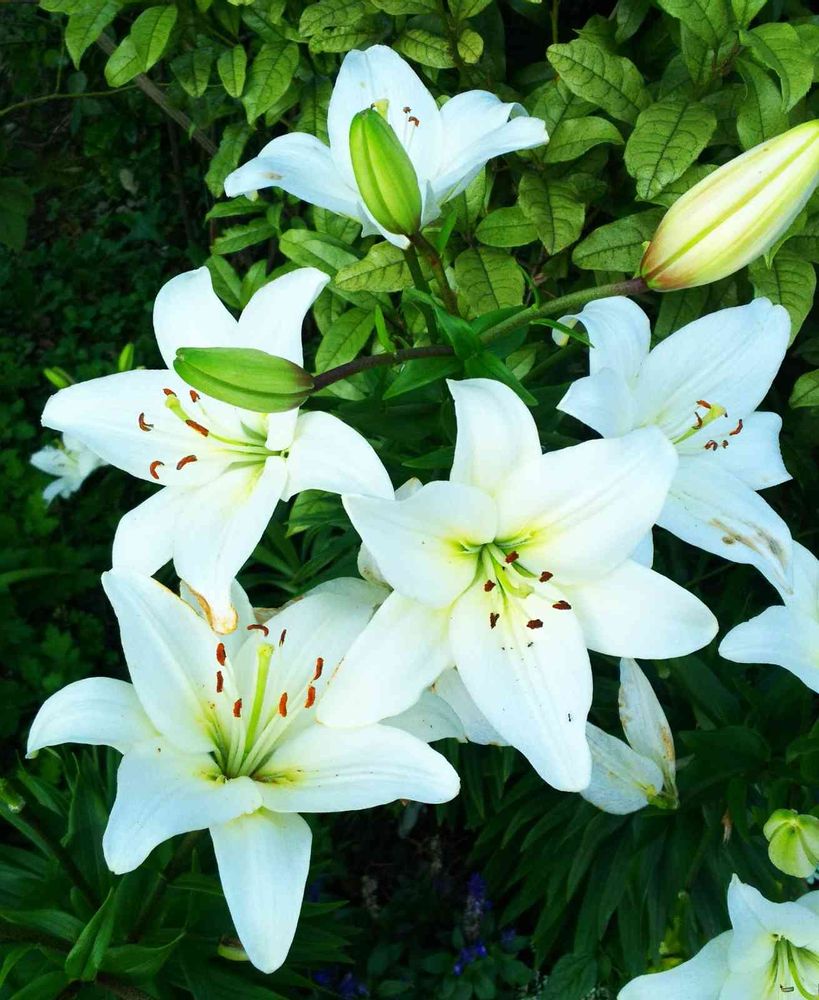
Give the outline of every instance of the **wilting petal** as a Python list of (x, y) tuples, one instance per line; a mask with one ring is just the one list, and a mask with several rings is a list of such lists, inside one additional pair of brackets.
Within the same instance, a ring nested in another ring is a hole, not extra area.
[(411, 707), (422, 693), (452, 662), (448, 639), (448, 609), (438, 611), (393, 592), (386, 600), (362, 633), (349, 649), (318, 705), (317, 714), (320, 721), (332, 726), (351, 727), (369, 724), (397, 714)]
[(251, 962), (264, 973), (271, 973), (283, 964), (293, 940), (301, 908), (309, 866), (312, 836), (308, 824), (298, 815), (279, 815), (262, 810), (210, 827), (223, 891), (240, 941)]
[(417, 738), (390, 726), (374, 725), (355, 729), (332, 729), (321, 726), (311, 726), (291, 738), (287, 737), (256, 776), (266, 808), (282, 812), (337, 812), (374, 807), (400, 799), (437, 803), (448, 801), (459, 793), (459, 777), (446, 759)]
[(196, 493), (195, 489), (188, 490), (164, 487), (124, 515), (119, 521), (113, 543), (112, 564), (115, 569), (131, 570), (151, 576), (173, 557), (174, 539), (179, 518), (185, 516)]
[(462, 381), (449, 380), (448, 385), (454, 400), (457, 420), (457, 439), (450, 481), (476, 487), (493, 496), (500, 490), (507, 479), (516, 469), (541, 457), (542, 450), (536, 425), (527, 407), (511, 389), (498, 381), (486, 379), (470, 379)]
[(639, 810), (649, 804), (649, 797), (659, 793), (663, 786), (663, 774), (655, 763), (637, 752), (621, 740), (615, 738), (592, 724), (587, 724), (587, 736), (592, 757), (591, 782), (580, 792), (581, 796), (603, 811), (616, 815), (625, 815)]
[(427, 743), (446, 738), (455, 738), (462, 741), (466, 739), (464, 727), (455, 711), (442, 697), (427, 688), (421, 695), (415, 704), (400, 714), (384, 719), (384, 724), (401, 730)]
[(594, 581), (563, 589), (580, 622), (586, 644), (590, 649), (611, 655), (645, 658), (665, 658), (685, 655), (707, 644), (717, 634), (718, 622), (707, 607), (696, 597), (664, 576), (629, 559), (608, 575)]
[(665, 506), (657, 519), (658, 524), (689, 543), (728, 560), (752, 565), (780, 587), (789, 588), (791, 576), (792, 539), (787, 525), (762, 498), (735, 476), (715, 463), (704, 469), (701, 458), (682, 458)]
[(727, 449), (720, 447), (717, 452), (704, 454), (700, 457), (703, 462), (716, 458), (722, 466), (756, 491), (780, 484), (792, 478), (784, 465), (779, 444), (779, 435), (782, 425), (782, 419), (777, 413), (755, 412), (744, 418), (741, 432), (730, 437)]
[(719, 653), (726, 659), (740, 663), (771, 664), (781, 666), (790, 671), (811, 689), (819, 693), (819, 623), (815, 616), (810, 616), (798, 610), (781, 606), (773, 606), (752, 619), (733, 628), (725, 637), (719, 647)]
[(200, 348), (236, 346), (237, 322), (214, 292), (210, 273), (205, 266), (195, 270), (180, 274), (169, 280), (161, 289), (154, 303), (153, 320), (157, 342), (163, 359), (168, 368), (172, 370), (177, 350), (182, 347), (195, 347)]
[(621, 658), (620, 670), (619, 713), (622, 726), (629, 744), (637, 753), (652, 761), (673, 781), (676, 769), (676, 755), (672, 732), (662, 707), (649, 681), (633, 658)]
[(615, 296), (591, 302), (579, 313), (562, 317), (560, 323), (574, 320), (583, 324), (592, 346), (589, 352), (589, 368), (592, 375), (606, 369), (612, 370), (619, 374), (628, 385), (636, 378), (649, 351), (651, 336), (649, 319), (643, 310), (634, 302), (626, 297)]
[(692, 959), (670, 970), (640, 977), (632, 981), (619, 993), (618, 1000), (706, 1000), (720, 1000), (721, 990), (728, 974), (727, 955), (733, 932), (727, 931), (711, 941)]
[[(251, 605), (248, 596), (240, 584), (235, 580), (231, 582), (230, 593), (231, 602), (237, 613), (238, 617), (237, 627), (234, 632), (221, 637), (228, 656), (231, 660), (236, 681), (239, 687), (238, 670), (236, 658), (248, 637), (248, 628), (255, 626), (257, 621), (254, 610)], [(179, 592), (180, 596), (194, 611), (197, 615), (206, 621), (205, 611), (193, 590), (184, 581), (180, 581)]]
[(225, 181), (225, 194), (230, 198), (268, 187), (278, 187), (302, 200), (342, 215), (357, 218), (357, 192), (340, 173), (329, 148), (312, 135), (295, 132), (275, 138), (263, 148), (259, 155), (228, 175)]
[(389, 477), (381, 461), (368, 441), (357, 431), (333, 415), (318, 412), (300, 414), (297, 422), (295, 435), (287, 457), (287, 483), (283, 499), (287, 499), (306, 489), (319, 489), (334, 493), (352, 493), (392, 499), (394, 492)]
[(585, 734), (586, 719), (591, 702), (592, 686), (591, 669), (581, 631), (573, 611), (555, 609), (549, 599), (532, 595), (523, 600), (501, 598), (486, 593), (481, 580), (457, 601), (452, 612), (450, 639), (458, 671), (473, 700), (491, 725), (512, 745), (522, 752), (545, 781), (562, 790), (579, 791), (589, 783), (591, 760)]
[(677, 465), (676, 451), (656, 428), (645, 428), (618, 439), (589, 442), (545, 454), (538, 461), (529, 463), (510, 476), (498, 497), (498, 538), (522, 541), (517, 546), (522, 564), (535, 573), (552, 572), (557, 586), (596, 578), (614, 569), (632, 553), (659, 515)]
[(35, 716), (28, 738), (27, 753), (30, 757), (42, 748), (67, 743), (111, 746), (125, 754), (136, 743), (155, 738), (157, 733), (141, 705), (132, 684), (106, 677), (92, 677), (71, 683), (48, 698)]
[(433, 607), (446, 607), (471, 584), (477, 563), (476, 547), (494, 540), (496, 528), (495, 508), (490, 496), (475, 488), (454, 483), (434, 482), (426, 485), (405, 500), (387, 500), (358, 496), (344, 496), (344, 505), (353, 524), (388, 582), (403, 595)]
[(596, 373), (573, 382), (558, 404), (557, 409), (572, 416), (605, 437), (617, 437), (626, 434), (635, 427), (635, 407), (634, 394), (621, 374), (611, 369), (604, 369)]
[(253, 812), (261, 806), (261, 798), (253, 781), (246, 777), (226, 780), (211, 757), (206, 754), (180, 754), (168, 743), (154, 742), (140, 745), (125, 755), (118, 771), (116, 798), (103, 839), (103, 850), (108, 867), (116, 874), (123, 874), (137, 868), (156, 846), (171, 837), (228, 821), (243, 814)]
[(432, 688), (438, 695), (450, 705), (457, 715), (463, 729), (463, 735), (470, 742), (485, 745), (503, 746), (508, 744), (491, 725), (476, 704), (463, 682), (457, 669), (451, 668), (444, 671), (437, 679)]
[(303, 365), (302, 325), (309, 309), (330, 280), (328, 275), (313, 267), (303, 267), (289, 272), (265, 284), (253, 295), (243, 311), (239, 320), (235, 346), (257, 349), (276, 356), (285, 358), (299, 365)]

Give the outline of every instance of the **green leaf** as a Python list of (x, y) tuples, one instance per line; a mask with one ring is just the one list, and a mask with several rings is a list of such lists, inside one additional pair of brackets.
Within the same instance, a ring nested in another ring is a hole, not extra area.
[(635, 273), (642, 258), (645, 243), (651, 239), (663, 215), (662, 211), (653, 209), (648, 211), (629, 216), (596, 229), (577, 246), (572, 255), (573, 262), (582, 269), (623, 271), (629, 274)]
[(299, 23), (299, 33), (306, 38), (339, 27), (348, 27), (353, 25), (370, 12), (370, 5), (363, 0), (319, 0), (319, 2), (307, 4), (302, 12)]
[(456, 65), (446, 39), (424, 28), (418, 27), (409, 27), (397, 38), (393, 44), (394, 49), (407, 58), (424, 66), (440, 69), (451, 68)]
[(23, 988), (9, 995), (10, 1000), (54, 1000), (64, 994), (69, 982), (65, 973), (60, 970), (58, 971), (46, 972), (29, 981)]
[(457, 373), (460, 369), (460, 363), (457, 358), (449, 358), (444, 357), (419, 359), (407, 362), (399, 368), (397, 376), (384, 393), (383, 399), (393, 398), (433, 382), (441, 380)]
[(585, 205), (579, 200), (571, 183), (560, 180), (551, 180), (533, 173), (525, 173), (521, 179), (518, 194), (519, 204), (524, 215), (534, 226), (548, 253), (555, 254), (575, 242), (581, 234), (585, 217)]
[(89, 6), (84, 5), (83, 9), (69, 17), (65, 31), (65, 44), (75, 66), (79, 68), (81, 58), (90, 45), (94, 43), (108, 24), (112, 22), (119, 11), (121, 5), (119, 0), (94, 0)]
[(133, 40), (130, 36), (126, 36), (113, 52), (106, 63), (104, 71), (107, 83), (112, 87), (122, 86), (142, 72), (139, 56)]
[(625, 148), (625, 166), (636, 182), (637, 195), (640, 200), (651, 200), (669, 184), (681, 177), (703, 150), (716, 129), (717, 122), (714, 113), (701, 104), (678, 99), (672, 99), (655, 103), (641, 113)]
[(523, 385), (503, 360), (490, 351), (486, 350), (465, 360), (465, 374), (470, 378), (491, 378), (503, 383), (513, 390), (527, 406), (536, 406), (538, 401)]
[(576, 95), (602, 108), (614, 118), (631, 124), (651, 101), (639, 71), (630, 60), (610, 53), (588, 40), (580, 38), (567, 43), (551, 45), (547, 51), (548, 59), (567, 87)]
[(353, 360), (364, 347), (372, 334), (375, 320), (373, 310), (354, 308), (344, 313), (333, 323), (328, 332), (322, 339), (316, 354), (315, 365), (317, 372), (323, 372)]
[(141, 13), (134, 22), (129, 33), (116, 48), (109, 58), (105, 68), (106, 79), (110, 86), (117, 87), (122, 86), (141, 73), (146, 73), (159, 59), (164, 51), (179, 13), (174, 5), (150, 7)]
[(245, 215), (253, 215), (264, 214), (269, 207), (268, 203), (260, 199), (252, 200), (245, 196), (238, 196), (232, 199), (215, 204), (205, 216), (205, 220), (233, 217)]
[(615, 42), (619, 45), (630, 39), (639, 29), (651, 8), (651, 0), (618, 0), (615, 12), (616, 27)]
[(206, 90), (210, 79), (213, 56), (213, 50), (209, 47), (201, 47), (184, 53), (171, 61), (171, 69), (182, 87), (189, 96), (196, 98), (202, 96)]
[(206, 185), (213, 196), (217, 197), (223, 194), (225, 178), (237, 167), (252, 130), (242, 122), (235, 122), (226, 126), (216, 153), (212, 159), (205, 177)]
[(78, 980), (90, 982), (95, 979), (112, 936), (117, 908), (115, 890), (112, 888), (99, 908), (83, 929), (77, 940), (65, 959), (65, 973), (73, 982)]
[(542, 1000), (583, 1000), (595, 987), (597, 980), (597, 964), (593, 955), (579, 954), (569, 954), (562, 957), (556, 964), (548, 976), (545, 989), (540, 993)]
[(693, 33), (711, 48), (717, 50), (728, 34), (732, 23), (732, 13), (728, 0), (657, 0), (658, 6), (673, 17), (681, 21)]
[(649, 200), (653, 203), (664, 207), (669, 208), (687, 191), (717, 169), (716, 165), (695, 163), (690, 167), (678, 178), (666, 186)]
[(804, 374), (797, 379), (789, 399), (789, 404), (792, 408), (809, 407), (819, 407), (819, 370), (814, 370)]
[(341, 241), (326, 234), (303, 229), (291, 229), (282, 234), (279, 243), (279, 248), (283, 254), (300, 266), (314, 266), (332, 276), (341, 268), (357, 260), (348, 246)]
[(258, 117), (266, 112), (288, 89), (299, 61), (298, 45), (282, 41), (264, 43), (253, 60), (248, 77), (246, 90), (242, 99), (248, 123), (252, 124)]
[(534, 225), (528, 220), (518, 205), (497, 209), (491, 212), (479, 223), (475, 234), (479, 241), (489, 246), (505, 248), (522, 246), (532, 242), (538, 238), (538, 233)]
[(780, 92), (768, 74), (749, 61), (741, 59), (737, 65), (746, 85), (746, 97), (741, 103), (737, 119), (737, 129), (742, 147), (745, 151), (787, 130), (789, 124), (788, 119), (782, 107)]
[(568, 162), (579, 158), (594, 146), (604, 143), (623, 144), (622, 136), (616, 127), (606, 119), (594, 116), (563, 119), (550, 134), (549, 142), (543, 153), (543, 162), (548, 163)]
[[(142, 979), (155, 976), (170, 956), (177, 945), (184, 937), (184, 931), (173, 936), (166, 944), (149, 946), (137, 944), (131, 944), (109, 947), (100, 964), (101, 970), (115, 975), (124, 975)], [(164, 931), (163, 936), (174, 932)]]
[(33, 909), (29, 910), (17, 909), (13, 910), (3, 909), (0, 913), (0, 924), (5, 923), (42, 933), (50, 937), (72, 943), (78, 938), (82, 931), (83, 927), (82, 921), (72, 915), (56, 909)]
[(209, 269), (215, 293), (228, 305), (236, 309), (241, 308), (241, 280), (235, 270), (223, 257), (211, 256), (205, 262), (205, 266)]
[(464, 20), (475, 16), (491, 4), (491, 0), (450, 0), (449, 7), (453, 17), (459, 20)]
[(325, 78), (314, 78), (303, 87), (301, 95), (301, 110), (297, 122), (298, 130), (307, 132), (317, 137), (327, 145), (329, 141), (327, 126), (327, 113), (332, 92), (332, 86), (331, 81)]
[(518, 305), (522, 302), (525, 284), (523, 272), (513, 257), (499, 249), (480, 247), (464, 251), (456, 259), (454, 265), (455, 279), (460, 299), (465, 303), (468, 315), (475, 316), (508, 306)]
[(742, 32), (742, 41), (751, 47), (752, 53), (757, 60), (776, 74), (780, 81), (784, 110), (789, 111), (810, 90), (814, 75), (814, 62), (811, 55), (804, 46), (799, 35), (791, 24), (784, 22), (764, 24), (748, 32)]
[(238, 44), (232, 48), (224, 51), (219, 57), (217, 63), (217, 71), (220, 79), (226, 91), (230, 97), (239, 98), (243, 92), (246, 78), (247, 57), (244, 45)]
[(16, 252), (23, 248), (27, 230), (27, 219), (34, 207), (34, 199), (27, 185), (19, 178), (0, 178), (0, 242)]
[(355, 260), (339, 269), (333, 283), (335, 287), (348, 292), (366, 291), (375, 292), (397, 292), (412, 285), (412, 278), (402, 250), (387, 242), (382, 242), (373, 245), (362, 260)]
[(749, 277), (757, 295), (769, 298), (772, 302), (783, 305), (787, 310), (791, 319), (791, 343), (797, 335), (812, 305), (816, 286), (816, 274), (814, 265), (800, 256), (786, 244), (777, 254), (769, 268), (763, 260), (759, 259), (748, 266)]
[(484, 45), (482, 37), (475, 31), (470, 28), (464, 28), (458, 36), (457, 45), (458, 52), (463, 62), (469, 65), (473, 65), (479, 61), (483, 53)]
[(215, 238), (211, 248), (212, 253), (218, 255), (231, 254), (266, 241), (275, 235), (276, 230), (268, 221), (266, 217), (259, 217), (248, 222), (227, 228), (224, 232)]
[(355, 48), (364, 48), (381, 39), (384, 33), (384, 26), (383, 19), (379, 16), (362, 18), (354, 27), (344, 25), (327, 29), (312, 36), (309, 41), (309, 48), (311, 53), (345, 53)]
[(748, 26), (767, 3), (767, 0), (731, 0), (731, 5), (733, 12), (735, 18), (740, 27), (747, 28)]
[(395, 16), (419, 14), (437, 14), (439, 10), (437, 0), (371, 0), (372, 4), (380, 10), (390, 15)]

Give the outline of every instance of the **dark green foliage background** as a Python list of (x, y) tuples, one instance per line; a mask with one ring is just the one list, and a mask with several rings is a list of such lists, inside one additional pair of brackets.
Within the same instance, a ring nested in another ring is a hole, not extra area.
[[(628, 978), (688, 956), (727, 924), (723, 894), (732, 871), (776, 900), (796, 897), (807, 887), (770, 866), (761, 827), (774, 807), (814, 810), (819, 782), (819, 739), (813, 694), (783, 669), (727, 664), (713, 646), (689, 658), (646, 665), (678, 738), (681, 808), (614, 818), (546, 787), (511, 749), (443, 746), (463, 776), (462, 796), (445, 807), (396, 806), (363, 814), (311, 818), (316, 837), (309, 895), (291, 958), (272, 978), (214, 957), (217, 942), (233, 933), (205, 838), (135, 940), (133, 923), (175, 845), (163, 845), (139, 872), (115, 879), (104, 868), (99, 845), (114, 788), (116, 753), (68, 749), (21, 764), (25, 733), (36, 706), (61, 685), (91, 674), (124, 675), (113, 617), (99, 587), (117, 519), (149, 490), (111, 468), (98, 471), (76, 497), (45, 508), (39, 494), (47, 479), (28, 465), (29, 454), (54, 437), (39, 430), (39, 414), (50, 390), (42, 368), (62, 366), (78, 381), (115, 370), (122, 348), (134, 344), (136, 365), (158, 364), (150, 323), (152, 300), (167, 277), (207, 261), (220, 295), (235, 309), (284, 267), (315, 264), (334, 276), (307, 328), (308, 357), (320, 371), (385, 346), (425, 343), (424, 317), (403, 295), (411, 280), (398, 255), (345, 220), (269, 191), (257, 202), (220, 200), (223, 176), (280, 130), (311, 130), (323, 138), (331, 82), (344, 52), (379, 41), (394, 45), (441, 95), (479, 86), (522, 101), (550, 127), (548, 148), (495, 161), (456, 203), (446, 250), (469, 317), (630, 276), (664, 208), (713, 166), (801, 121), (818, 117), (819, 19), (799, 2), (744, 0), (622, 0), (617, 4), (470, 0), (287, 0), (181, 0), (176, 5), (112, 0), (47, 0), (0, 6), (0, 292), (4, 333), (0, 349), (0, 456), (4, 501), (0, 514), (0, 612), (3, 622), (0, 722), (7, 836), (0, 850), (0, 996), (40, 1000), (61, 996), (248, 998), (348, 996), (448, 998), (537, 996), (562, 1000), (613, 996)], [(783, 450), (794, 481), (765, 494), (800, 540), (816, 551), (819, 327), (811, 310), (819, 248), (819, 202), (815, 197), (774, 255), (716, 286), (642, 299), (660, 338), (699, 314), (764, 293), (787, 306), (799, 334), (765, 405), (784, 415)], [(374, 440), (397, 485), (410, 475), (440, 479), (449, 468), (455, 421), (438, 369), (419, 361), (400, 372), (380, 368), (326, 391), (311, 404), (333, 410)], [(331, 576), (354, 573), (357, 542), (336, 498), (309, 493), (278, 513), (241, 577), (256, 605), (273, 606)], [(541, 326), (497, 346), (493, 363), (530, 393), (546, 448), (582, 439), (584, 429), (553, 409), (568, 382), (586, 371), (582, 346), (558, 352)], [(726, 630), (777, 599), (753, 570), (722, 563), (657, 531), (657, 568), (704, 597)], [(596, 657), (594, 720), (618, 733), (616, 663)], [(485, 878), (492, 909), (477, 905), (475, 871)], [(460, 951), (480, 941), (487, 953), (466, 964)], [(374, 306), (385, 316), (386, 335), (374, 336)], [(472, 358), (465, 370), (476, 375), (487, 362)]]

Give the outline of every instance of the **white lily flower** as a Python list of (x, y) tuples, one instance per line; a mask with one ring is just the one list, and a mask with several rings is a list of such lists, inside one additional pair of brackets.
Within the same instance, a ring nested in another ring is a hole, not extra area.
[(734, 876), (728, 891), (728, 906), (732, 928), (711, 941), (692, 959), (670, 970), (637, 978), (620, 991), (617, 1000), (655, 1000), (659, 995), (665, 1000), (782, 1000), (787, 997), (797, 1000), (815, 1000), (819, 991), (819, 892), (809, 893), (795, 902), (773, 903)]
[(302, 365), (301, 325), (307, 310), (330, 279), (316, 268), (295, 269), (259, 289), (236, 321), (216, 296), (206, 267), (175, 277), (161, 289), (154, 307), (154, 328), (166, 369), (129, 371), (70, 386), (49, 399), (42, 418), (44, 425), (69, 432), (113, 465), (140, 478), (166, 487), (121, 518), (114, 542), (113, 566), (151, 574), (172, 558), (178, 575), (196, 592), (214, 629), (225, 634), (237, 626), (237, 614), (230, 601), (230, 584), (259, 541), (279, 500), (313, 487), (331, 492), (353, 491), (391, 497), (392, 488), (382, 464), (365, 438), (334, 416), (321, 412), (260, 414), (218, 401), (191, 389), (172, 369), (178, 347), (253, 347)]
[(770, 607), (754, 618), (733, 628), (725, 637), (719, 647), (720, 656), (735, 662), (779, 665), (790, 671), (814, 691), (819, 692), (819, 560), (801, 544), (793, 542), (793, 582), (790, 588), (779, 588), (784, 604)]
[(90, 474), (107, 463), (81, 442), (68, 435), (63, 435), (61, 444), (47, 446), (33, 454), (30, 459), (31, 464), (39, 470), (57, 478), (46, 486), (42, 492), (44, 501), (48, 504), (57, 497), (68, 498), (77, 492)]
[(681, 460), (658, 524), (687, 542), (726, 559), (755, 566), (776, 585), (789, 585), (792, 540), (786, 524), (755, 491), (789, 480), (777, 443), (782, 421), (775, 413), (756, 412), (782, 362), (789, 341), (790, 321), (786, 309), (760, 297), (746, 306), (724, 309), (691, 322), (650, 350), (650, 322), (639, 306), (624, 297), (613, 297), (592, 302), (575, 316), (564, 317), (562, 322), (581, 321), (591, 340), (590, 375), (575, 382), (557, 406), (606, 437), (618, 436), (640, 427), (657, 426), (675, 446)]
[(656, 429), (646, 429), (621, 440), (591, 442), (542, 455), (535, 421), (513, 390), (493, 380), (475, 379), (449, 383), (455, 402), (458, 430), (451, 481), (429, 483), (404, 500), (344, 496), (345, 509), (393, 591), (350, 650), (321, 707), (320, 720), (343, 728), (403, 713), (453, 663), (480, 712), (503, 739), (523, 752), (542, 776), (558, 788), (577, 791), (589, 783), (591, 763), (584, 730), (593, 688), (587, 647), (614, 655), (661, 657), (683, 655), (707, 643), (717, 630), (714, 616), (691, 594), (629, 557), (659, 512), (676, 466), (676, 452)]
[(441, 206), (461, 192), (491, 158), (506, 153), (543, 145), (548, 139), (544, 121), (529, 117), (519, 103), (504, 103), (487, 91), (472, 91), (454, 96), (441, 108), (411, 67), (394, 50), (380, 44), (363, 51), (353, 50), (345, 56), (334, 87), (328, 111), (329, 148), (311, 133), (289, 133), (274, 139), (264, 147), (259, 155), (226, 177), (225, 192), (229, 198), (275, 185), (300, 199), (361, 221), (364, 235), (379, 232), (397, 247), (409, 246), (406, 236), (389, 232), (379, 225), (365, 206), (355, 178), (350, 151), (350, 126), (355, 114), (374, 105), (384, 109), (387, 119), (413, 164), (420, 190), (423, 227), (438, 217)]
[(620, 666), (619, 714), (627, 742), (617, 739), (590, 723), (586, 726), (592, 757), (592, 777), (589, 786), (580, 792), (583, 797), (605, 812), (622, 815), (634, 812), (650, 804), (672, 808), (676, 807), (676, 757), (673, 736), (664, 712), (650, 683), (634, 659), (622, 658)]
[(243, 629), (222, 642), (187, 603), (149, 577), (113, 570), (102, 581), (116, 612), (132, 682), (93, 677), (70, 684), (47, 700), (33, 722), (27, 752), (67, 742), (112, 746), (124, 753), (117, 778), (117, 795), (103, 839), (105, 861), (116, 874), (136, 869), (159, 843), (178, 834), (208, 828), (213, 841), (224, 894), (239, 937), (251, 962), (266, 973), (283, 963), (294, 936), (309, 866), (311, 831), (300, 812), (331, 812), (368, 808), (402, 798), (439, 804), (458, 794), (459, 778), (447, 761), (421, 741), (397, 729), (378, 725), (344, 731), (328, 729), (316, 722), (315, 706), (320, 703), (326, 680), (371, 615), (380, 594), (361, 580), (336, 581), (289, 605), (262, 624), (257, 624), (245, 596), (233, 587)]

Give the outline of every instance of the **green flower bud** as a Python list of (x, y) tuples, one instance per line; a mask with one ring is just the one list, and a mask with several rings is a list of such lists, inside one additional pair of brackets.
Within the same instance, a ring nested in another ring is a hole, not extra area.
[(352, 119), (349, 136), (350, 151), (353, 169), (362, 200), (374, 219), (388, 232), (411, 236), (419, 231), (421, 220), (421, 195), (415, 170), (409, 157), (394, 131), (378, 108), (373, 107), (357, 113)]
[(53, 385), (58, 389), (62, 389), (74, 384), (74, 379), (62, 368), (54, 366), (43, 369), (43, 376)]
[(809, 815), (800, 815), (793, 810), (779, 809), (772, 814), (763, 828), (764, 835), (769, 840), (769, 858), (776, 867), (785, 873), (796, 877), (805, 878), (814, 873), (819, 865), (819, 818)]
[(264, 413), (283, 412), (297, 408), (309, 397), (314, 385), (312, 377), (300, 366), (286, 359), (252, 348), (179, 348), (174, 364), (175, 370), (188, 385), (214, 398), (248, 410)]

